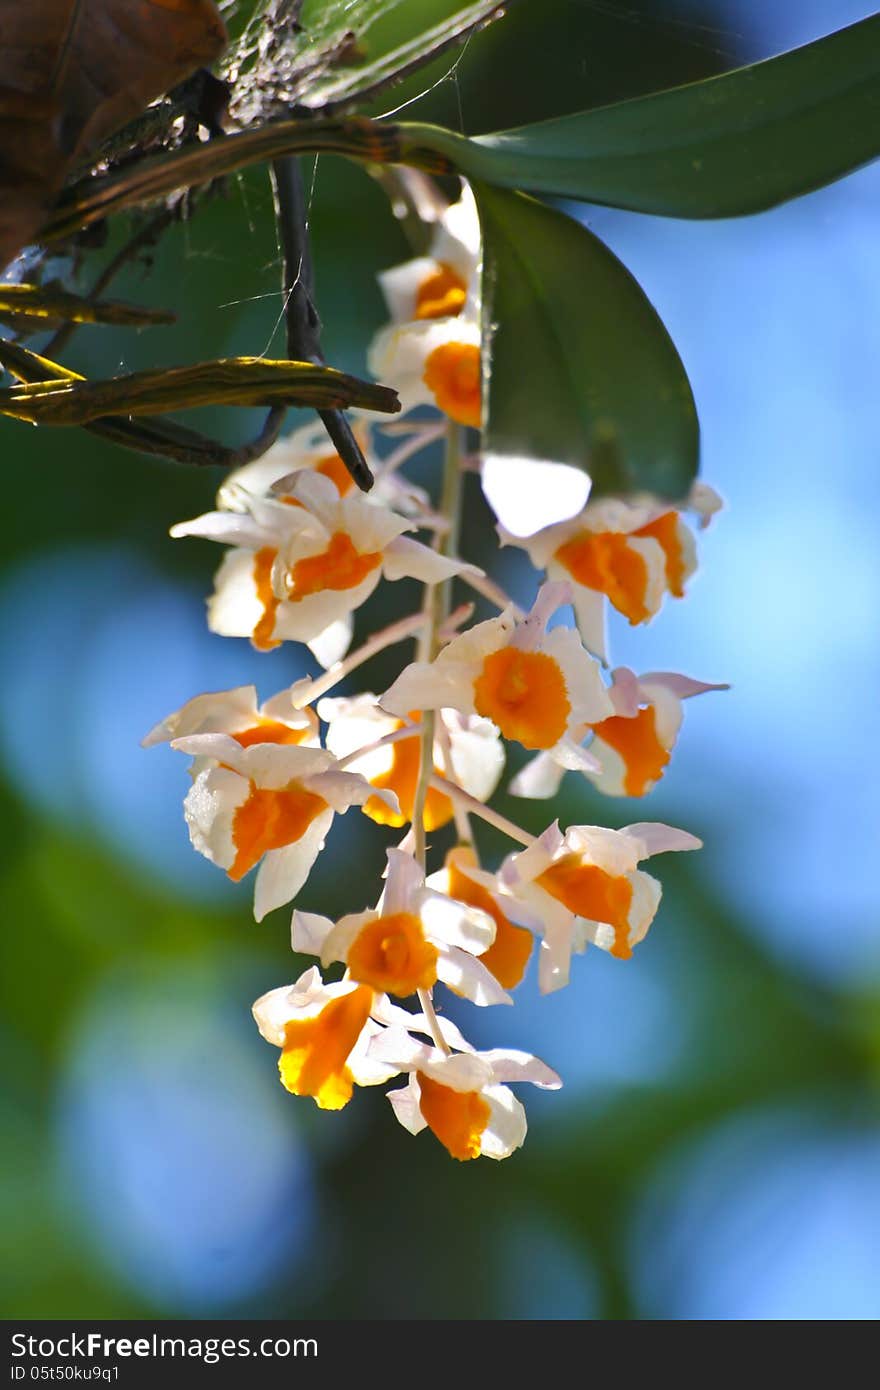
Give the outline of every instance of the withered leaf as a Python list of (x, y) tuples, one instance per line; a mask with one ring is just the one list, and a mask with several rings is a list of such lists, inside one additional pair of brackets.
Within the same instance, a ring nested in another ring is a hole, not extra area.
[(296, 405), (323, 410), (342, 409), (354, 406), (390, 413), (401, 410), (396, 392), (390, 388), (361, 380), (330, 367), (301, 362), (247, 357), (216, 360), (184, 367), (145, 370), (102, 381), (83, 380), (70, 374), (19, 385), (0, 391), (0, 414), (46, 426), (82, 425), (109, 415), (141, 416), (210, 405)]
[(173, 312), (137, 306), (111, 300), (105, 301), (91, 300), (67, 291), (59, 283), (51, 282), (43, 285), (21, 284), (5, 284), (0, 281), (0, 320), (24, 331), (34, 331), (35, 327), (49, 327), (64, 323), (95, 324), (135, 327), (172, 324), (177, 320)]
[(34, 236), (73, 162), (141, 112), (148, 103), (218, 56), (228, 38), (214, 0), (26, 0), (0, 0), (0, 270)]

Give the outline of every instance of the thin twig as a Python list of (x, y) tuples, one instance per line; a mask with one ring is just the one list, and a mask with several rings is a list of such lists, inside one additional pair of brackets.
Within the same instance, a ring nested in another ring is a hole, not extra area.
[[(308, 210), (299, 161), (294, 155), (273, 160), (272, 175), (276, 214), (282, 251), (284, 306), (288, 355), (291, 359), (324, 364), (320, 335), (321, 325), (313, 300), (313, 268), (308, 223)], [(318, 412), (336, 451), (359, 488), (366, 492), (372, 487), (374, 479), (348, 421), (341, 410), (329, 409)]]

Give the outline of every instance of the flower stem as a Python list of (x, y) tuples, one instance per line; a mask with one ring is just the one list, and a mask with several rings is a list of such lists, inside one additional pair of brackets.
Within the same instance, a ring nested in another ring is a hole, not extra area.
[(359, 648), (331, 666), (325, 673), (302, 688), (297, 697), (296, 708), (302, 708), (326, 693), (358, 667), (386, 648), (415, 635), (428, 621), (428, 615), (423, 611), (398, 620), (370, 638)]
[(448, 796), (454, 801), (458, 801), (470, 812), (492, 825), (510, 838), (525, 846), (530, 846), (535, 843), (536, 838), (496, 811), (480, 802), (463, 788), (449, 779), (435, 775), (430, 778), (431, 785)]
[(418, 989), (418, 998), (430, 1030), (432, 1038), (436, 1046), (448, 1056), (451, 1050), (441, 1032), (433, 1002), (432, 990), (428, 989)]

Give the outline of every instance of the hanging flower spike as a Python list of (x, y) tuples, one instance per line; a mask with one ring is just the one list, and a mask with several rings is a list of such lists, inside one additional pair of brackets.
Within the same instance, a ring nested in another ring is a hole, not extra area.
[[(617, 668), (613, 673), (609, 694), (616, 713), (584, 730), (593, 736), (588, 748), (597, 765), (594, 769), (583, 767), (579, 769), (599, 790), (608, 795), (640, 797), (648, 793), (663, 776), (682, 722), (682, 700), (709, 691), (729, 689), (729, 685), (700, 682), (676, 673), (652, 673), (638, 678), (627, 668)], [(512, 794), (528, 798), (548, 798), (557, 795), (568, 762), (565, 758), (557, 759), (551, 754), (540, 753), (520, 770), (508, 786)]]
[(681, 518), (680, 510), (698, 511), (703, 525), (723, 503), (712, 489), (701, 483), (678, 510), (659, 500), (631, 501), (604, 499), (589, 504), (579, 515), (526, 538), (517, 538), (500, 529), (501, 542), (524, 548), (537, 569), (546, 569), (548, 577), (568, 581), (572, 586), (572, 600), (580, 633), (587, 648), (604, 661), (607, 653), (605, 598), (634, 625), (648, 622), (659, 610), (666, 593), (682, 598), (685, 584), (696, 569), (696, 549), (693, 534)]
[(476, 427), (481, 423), (481, 384), (479, 272), (481, 248), (479, 217), (470, 187), (464, 184), (461, 200), (447, 208), (435, 230), (430, 253), (383, 273), (379, 278), (392, 321), (374, 340), (368, 357), (370, 370), (377, 379), (394, 380), (404, 411), (425, 403), (435, 405), (455, 422)]
[(367, 1054), (370, 1040), (383, 1030), (370, 1014), (379, 1002), (371, 988), (348, 981), (328, 985), (323, 982), (318, 968), (310, 967), (293, 985), (271, 990), (256, 1001), (252, 1011), (262, 1037), (280, 1049), (279, 1070), (283, 1086), (295, 1095), (313, 1097), (320, 1109), (341, 1110), (351, 1098), (354, 1084), (364, 1086), (382, 1084), (399, 1073), (399, 1069)]
[(294, 911), (292, 925), (292, 944), (295, 951), (318, 955), (325, 967), (335, 961), (346, 963), (349, 978), (382, 993), (405, 997), (430, 988), (439, 980), (460, 995), (481, 1006), (512, 1002), (493, 976), (477, 958), (492, 945), (495, 935), (494, 919), (485, 912), (449, 898), (425, 886), (424, 873), (413, 857), (397, 849), (389, 849), (385, 888), (375, 910), (346, 915), (335, 924), (321, 915)]
[[(433, 550), (401, 533), (414, 528), (412, 522), (355, 494), (341, 498), (331, 480), (304, 470), (290, 483), (290, 495), (297, 507), (250, 498), (248, 514), (213, 512), (171, 528), (172, 537), (194, 535), (235, 544), (215, 577), (215, 592), (209, 603), (209, 627), (224, 636), (249, 636), (257, 649), (266, 650), (287, 639), (307, 643), (323, 663), (332, 664), (348, 647), (351, 631), (351, 613), (368, 599), (383, 577), (392, 580), (408, 577), (433, 584), (475, 568), (443, 557)], [(328, 637), (346, 633), (342, 650)]]
[[(334, 757), (323, 749), (262, 743), (243, 746), (230, 735), (205, 733), (173, 739), (171, 747), (209, 761), (198, 774), (185, 800), (184, 809), (193, 847), (223, 869), (237, 883), (259, 862), (255, 886), (254, 913), (256, 920), (294, 898), (304, 884), (330, 829), (333, 817), (377, 794), (360, 775), (337, 770)], [(393, 793), (379, 793), (394, 807)]]
[[(420, 765), (421, 749), (418, 712), (410, 712), (409, 720), (414, 726), (412, 735), (376, 748), (377, 742), (405, 728), (407, 722), (382, 712), (374, 695), (367, 693), (349, 698), (325, 698), (318, 703), (319, 717), (328, 723), (326, 746), (336, 757), (345, 759), (347, 768), (361, 774), (378, 790), (393, 790), (401, 808), (398, 814), (376, 797), (362, 807), (365, 814), (378, 823), (396, 828), (411, 822)], [(497, 786), (504, 764), (504, 749), (495, 726), (488, 720), (447, 711), (441, 717), (448, 740), (452, 779), (481, 802), (489, 799)], [(423, 824), (429, 833), (442, 827), (454, 817), (452, 801), (439, 790), (428, 788)], [(442, 743), (435, 741), (434, 770), (441, 777), (446, 770)], [(352, 757), (361, 747), (366, 750), (361, 757)]]
[(535, 939), (531, 931), (512, 922), (503, 911), (503, 892), (495, 875), (481, 869), (475, 852), (470, 845), (458, 845), (447, 853), (444, 868), (429, 876), (426, 881), (429, 888), (481, 910), (494, 919), (496, 929), (494, 943), (481, 955), (481, 962), (507, 991), (514, 988), (523, 980)]
[(484, 1156), (496, 1159), (506, 1158), (524, 1142), (527, 1130), (526, 1112), (506, 1083), (528, 1082), (545, 1089), (557, 1089), (563, 1083), (554, 1071), (529, 1053), (501, 1048), (483, 1052), (471, 1051), (449, 1054), (416, 1039), (402, 1029), (389, 1028), (369, 1041), (368, 1055), (411, 1074), (407, 1086), (387, 1094), (399, 1122), (414, 1135), (429, 1127), (452, 1156), (462, 1161)]
[[(265, 454), (229, 474), (217, 492), (217, 510), (246, 511), (251, 498), (273, 499), (288, 505), (296, 505), (296, 500), (290, 489), (291, 480), (301, 471), (311, 471), (327, 478), (334, 484), (340, 497), (348, 496), (355, 488), (354, 480), (337, 452), (333, 450), (322, 422), (316, 421), (278, 439)], [(430, 505), (428, 494), (395, 472), (386, 475), (387, 461), (380, 461), (375, 452), (372, 439), (372, 418), (365, 413), (352, 410), (347, 412), (357, 441), (375, 480), (374, 487), (364, 497), (370, 501), (392, 506), (409, 516), (427, 511)]]
[[(142, 746), (150, 747), (186, 736), (207, 733), (230, 734), (243, 748), (258, 743), (320, 747), (318, 716), (309, 708), (295, 708), (296, 693), (308, 683), (300, 682), (281, 692), (258, 706), (256, 688), (252, 685), (197, 696), (156, 725), (142, 741)], [(202, 770), (201, 764), (195, 764), (195, 772)]]
[(658, 823), (638, 823), (618, 831), (594, 826), (571, 826), (563, 835), (555, 822), (529, 848), (509, 855), (500, 869), (499, 880), (510, 899), (504, 899), (512, 919), (542, 935), (539, 963), (539, 988), (546, 994), (568, 984), (572, 951), (582, 953), (591, 942), (622, 960), (630, 957), (635, 946), (645, 937), (658, 908), (662, 891), (659, 881), (637, 868), (638, 863), (656, 853), (701, 848), (701, 841), (686, 832)]
[(547, 632), (547, 622), (558, 607), (570, 601), (570, 590), (565, 584), (544, 584), (529, 615), (517, 623), (511, 611), (476, 625), (452, 640), (431, 663), (417, 662), (408, 666), (379, 701), (384, 709), (403, 718), (409, 709), (454, 709), (465, 715), (475, 713), (492, 720), (505, 738), (516, 740), (530, 750), (548, 750), (564, 744), (575, 766), (597, 766), (576, 740), (586, 723), (595, 723), (615, 712), (602, 681), (598, 663), (586, 652), (575, 630), (559, 627)]

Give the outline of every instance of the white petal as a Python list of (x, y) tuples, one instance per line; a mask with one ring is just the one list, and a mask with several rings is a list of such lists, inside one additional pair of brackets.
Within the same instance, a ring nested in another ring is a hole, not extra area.
[(706, 683), (678, 673), (668, 672), (650, 672), (640, 677), (640, 683), (652, 686), (662, 686), (682, 700), (711, 691), (730, 690), (730, 683)]
[(317, 857), (323, 847), (333, 819), (333, 811), (329, 807), (313, 820), (299, 840), (280, 849), (272, 850), (265, 854), (257, 872), (255, 884), (254, 909), (255, 921), (261, 921), (267, 913), (292, 900), (302, 888)]
[(508, 791), (515, 796), (532, 799), (546, 799), (557, 795), (563, 779), (564, 770), (548, 752), (541, 752), (526, 762), (509, 784)]
[(379, 274), (377, 278), (391, 318), (394, 323), (400, 324), (416, 319), (418, 293), (423, 284), (438, 271), (437, 261), (432, 257), (425, 256), (412, 259)]
[(668, 751), (673, 748), (681, 726), (683, 713), (680, 698), (662, 685), (653, 685), (649, 683), (641, 685), (643, 695), (653, 708), (655, 732), (659, 743)]
[(562, 1080), (555, 1071), (542, 1061), (530, 1053), (515, 1049), (498, 1048), (480, 1052), (481, 1058), (491, 1065), (494, 1083), (529, 1082), (544, 1089), (559, 1089), (562, 1085)]
[(226, 870), (234, 863), (237, 851), (232, 838), (233, 821), (238, 808), (247, 800), (250, 790), (249, 782), (232, 770), (222, 767), (212, 767), (198, 774), (184, 801), (184, 812), (193, 848)]
[(389, 689), (379, 697), (380, 707), (401, 718), (406, 718), (410, 712), (449, 708), (456, 709), (463, 713), (474, 713), (472, 669), (467, 663), (413, 662), (404, 669)]
[(573, 852), (581, 856), (585, 863), (596, 865), (612, 876), (621, 877), (634, 870), (647, 853), (644, 842), (632, 826), (620, 831), (600, 826), (577, 825), (569, 827), (564, 836), (564, 851)]
[(591, 484), (589, 476), (581, 470), (567, 465), (533, 458), (487, 454), (484, 458), (481, 472), (483, 492), (502, 526), (514, 537), (530, 537), (538, 531), (567, 519), (582, 511), (587, 501)]
[(615, 714), (627, 718), (632, 718), (637, 715), (642, 699), (640, 683), (633, 671), (625, 667), (618, 667), (612, 673), (612, 684), (609, 691)]
[(412, 1076), (406, 1086), (389, 1092), (387, 1097), (398, 1120), (404, 1128), (414, 1135), (425, 1129), (427, 1125), (420, 1108), (420, 1094), (417, 1080)]
[(396, 794), (388, 790), (374, 789), (366, 779), (357, 773), (331, 770), (303, 780), (311, 790), (321, 797), (340, 814), (347, 810), (351, 805), (362, 805), (374, 796), (379, 797), (393, 811), (399, 815), (399, 804)]
[(438, 1083), (458, 1092), (481, 1091), (491, 1083), (492, 1077), (491, 1069), (480, 1054), (455, 1054), (447, 1056), (437, 1049), (432, 1049), (430, 1058), (421, 1063), (418, 1068)]
[(497, 728), (490, 720), (475, 716), (458, 716), (447, 713), (443, 718), (448, 733), (452, 763), (452, 778), (465, 790), (481, 802), (487, 802), (495, 790), (504, 767), (505, 749)]
[(285, 1027), (294, 1015), (294, 986), (284, 986), (272, 990), (261, 996), (252, 1007), (252, 1013), (262, 1036), (269, 1042), (278, 1047), (283, 1047), (286, 1040)]
[(693, 850), (702, 848), (702, 841), (688, 832), (660, 823), (635, 823), (624, 828), (625, 832), (640, 839), (645, 847), (645, 853), (642, 858), (665, 852)]
[(355, 1047), (349, 1055), (346, 1064), (356, 1085), (363, 1086), (382, 1085), (400, 1074), (399, 1069), (394, 1065), (382, 1062), (371, 1056), (365, 1041), (368, 1034), (369, 1025), (361, 1034)]
[(310, 650), (322, 667), (328, 669), (343, 658), (349, 650), (353, 633), (353, 619), (349, 612), (333, 621), (307, 643)]
[(194, 697), (178, 710), (159, 722), (142, 740), (142, 747), (150, 747), (187, 734), (209, 731), (232, 732), (247, 728), (257, 720), (257, 693), (253, 684), (225, 691), (208, 693)]
[(475, 955), (480, 955), (493, 944), (496, 933), (496, 923), (489, 914), (475, 907), (461, 903), (443, 894), (425, 888), (420, 895), (419, 914), (426, 933), (432, 941), (458, 947)]
[[(347, 589), (324, 589), (295, 600), (283, 600), (278, 604), (273, 631), (274, 638), (300, 641), (314, 646), (315, 655), (322, 663), (325, 655), (332, 655), (341, 645), (346, 628), (336, 626), (342, 623), (371, 596), (383, 577), (380, 565), (367, 574), (361, 582)], [(333, 636), (324, 638), (329, 628), (334, 628)]]
[(456, 993), (481, 1007), (513, 1003), (511, 996), (505, 992), (495, 977), (476, 957), (455, 947), (442, 947), (439, 952), (437, 967), (438, 978)]
[(293, 951), (317, 956), (321, 956), (325, 940), (332, 930), (334, 925), (331, 919), (314, 913), (301, 912), (295, 909), (292, 916), (291, 929), (291, 943)]
[(418, 911), (417, 898), (424, 885), (424, 871), (412, 855), (395, 848), (386, 850), (387, 862), (384, 890), (381, 901), (381, 910), (384, 915), (392, 915), (405, 912), (414, 913)]
[(539, 989), (542, 994), (553, 992), (569, 984), (571, 956), (573, 947), (574, 914), (567, 912), (550, 915), (545, 920), (544, 935), (539, 947)]
[[(584, 646), (603, 663), (607, 663), (608, 655), (608, 602), (604, 593), (573, 582), (573, 608), (578, 629)], [(548, 574), (559, 575), (567, 573), (563, 566), (553, 562), (548, 567)]]
[(209, 513), (172, 527), (169, 533), (172, 538), (197, 537), (213, 540), (235, 547), (244, 547), (252, 551), (277, 544), (276, 532), (260, 524), (249, 514), (223, 511)]
[(625, 785), (629, 770), (627, 765), (620, 753), (597, 735), (589, 747), (599, 767), (594, 771), (587, 771), (586, 775), (603, 795), (621, 797), (628, 795)]
[(507, 1157), (524, 1143), (527, 1131), (526, 1113), (522, 1105), (506, 1086), (492, 1086), (484, 1088), (483, 1096), (490, 1104), (490, 1118), (481, 1138), (481, 1153), (487, 1157), (500, 1160)]
[(556, 821), (537, 838), (533, 844), (520, 851), (508, 855), (499, 872), (499, 880), (506, 888), (513, 888), (521, 882), (528, 882), (540, 876), (550, 865), (563, 846), (563, 836)]
[(477, 567), (442, 555), (429, 547), (409, 537), (399, 536), (386, 547), (383, 568), (384, 575), (389, 581), (410, 577), (424, 583), (432, 584), (439, 583), (463, 573), (468, 573), (480, 576), (485, 572)]
[(688, 508), (699, 515), (701, 528), (707, 526), (713, 515), (724, 507), (723, 500), (716, 490), (706, 483), (698, 481), (692, 484), (687, 504)]
[(264, 615), (265, 609), (258, 595), (254, 577), (254, 554), (253, 550), (233, 549), (224, 558), (214, 577), (214, 591), (208, 602), (208, 625), (211, 631), (223, 636), (251, 637)]

